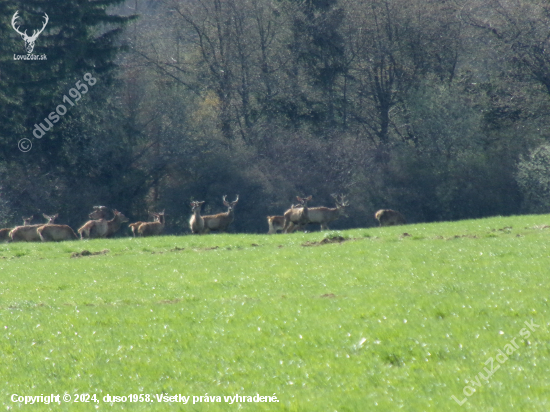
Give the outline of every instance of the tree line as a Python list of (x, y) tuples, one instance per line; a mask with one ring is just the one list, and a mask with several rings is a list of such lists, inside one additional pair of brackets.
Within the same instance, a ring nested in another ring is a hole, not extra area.
[[(550, 80), (549, 40), (550, 6), (543, 1), (472, 0), (237, 0), (108, 0), (101, 2), (69, 1), (33, 1), (17, 7), (1, 2), (0, 51), (0, 222), (18, 223), (22, 214), (59, 213), (69, 225), (81, 222), (91, 205), (104, 204), (122, 211), (133, 220), (145, 220), (150, 210), (166, 210), (166, 233), (187, 231), (192, 202), (205, 201), (204, 214), (223, 211), (222, 196), (241, 195), (233, 224), (238, 232), (267, 232), (266, 215), (281, 215), (297, 196), (312, 196), (311, 206), (334, 206), (331, 195), (343, 193), (349, 200), (348, 217), (335, 222), (335, 229), (375, 225), (374, 212), (384, 208), (399, 210), (412, 223), (547, 211), (550, 192), (548, 132)], [(39, 140), (31, 135), (35, 124), (42, 120), (85, 73), (92, 73), (98, 83)], [(23, 30), (41, 26), (44, 11), (50, 22), (36, 42), (35, 53), (47, 55), (47, 61), (15, 61), (12, 55), (24, 53), (22, 40), (9, 24), (18, 9)], [(16, 143), (26, 136), (34, 145), (27, 154), (18, 150)]]

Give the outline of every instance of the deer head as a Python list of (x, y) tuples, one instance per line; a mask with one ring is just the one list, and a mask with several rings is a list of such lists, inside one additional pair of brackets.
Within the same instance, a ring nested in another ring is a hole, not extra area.
[(229, 204), (226, 200), (226, 195), (224, 195), (223, 198), (223, 203), (227, 208), (228, 206), (228, 212), (231, 212), (234, 208), (238, 202), (239, 198), (239, 195), (237, 195), (236, 200), (230, 203)]
[(335, 194), (331, 194), (331, 196), (335, 201), (337, 209), (339, 210), (342, 215), (348, 217), (346, 213), (345, 212), (345, 208), (349, 206), (349, 202), (348, 202), (343, 194), (340, 194), (339, 197)]
[(32, 36), (29, 36), (24, 32), (19, 31), (20, 25), (16, 27), (16, 21), (18, 17), (18, 12), (17, 10), (12, 19), (11, 23), (14, 30), (22, 37), (25, 42), (25, 47), (28, 54), (31, 54), (34, 48), (35, 42), (37, 38), (42, 32), (45, 28), (49, 20), (48, 14), (44, 13), (45, 22), (44, 20), (43, 27), (39, 30), (34, 30)]
[(58, 218), (58, 214), (57, 214), (50, 216), (43, 213), (43, 217), (47, 220), (48, 220), (48, 224), (53, 224), (56, 219)]

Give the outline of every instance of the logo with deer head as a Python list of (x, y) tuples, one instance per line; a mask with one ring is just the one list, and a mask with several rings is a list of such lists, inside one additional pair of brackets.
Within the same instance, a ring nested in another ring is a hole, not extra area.
[(32, 36), (29, 36), (26, 34), (27, 30), (22, 33), (19, 29), (20, 25), (16, 26), (16, 21), (18, 17), (18, 11), (16, 11), (11, 21), (13, 29), (22, 37), (25, 43), (25, 47), (27, 54), (31, 54), (33, 50), (35, 45), (35, 41), (45, 28), (49, 20), (48, 14), (44, 13), (44, 18), (45, 20), (41, 29), (39, 30), (34, 30)]

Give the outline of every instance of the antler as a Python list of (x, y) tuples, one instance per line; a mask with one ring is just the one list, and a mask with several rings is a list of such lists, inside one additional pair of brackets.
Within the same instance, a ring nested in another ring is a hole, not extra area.
[(33, 30), (33, 34), (30, 39), (32, 40), (36, 40), (36, 39), (42, 32), (45, 28), (49, 20), (48, 14), (44, 13), (45, 17), (44, 15), (45, 20), (43, 24), (43, 26), (37, 33), (36, 30)]
[(18, 12), (17, 10), (13, 17), (11, 22), (13, 27), (15, 31), (19, 34), (26, 40), (34, 41), (42, 32), (45, 28), (47, 24), (49, 21), (49, 17), (46, 12), (44, 14), (45, 22), (44, 20), (43, 26), (39, 31), (35, 30), (33, 31), (33, 35), (29, 37), (26, 33), (27, 30), (24, 32), (19, 31), (19, 29), (20, 25), (16, 27), (15, 24), (19, 16), (18, 17)]
[(12, 26), (17, 33), (24, 37), (27, 37), (26, 33), (26, 29), (24, 33), (23, 33), (18, 30), (20, 26), (16, 27), (15, 24), (16, 21), (19, 16), (18, 15), (18, 11), (16, 11), (13, 17), (11, 22)]

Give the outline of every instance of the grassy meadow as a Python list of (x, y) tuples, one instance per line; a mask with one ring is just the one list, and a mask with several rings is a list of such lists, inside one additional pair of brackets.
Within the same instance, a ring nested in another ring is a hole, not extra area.
[[(76, 410), (219, 411), (224, 410), (314, 411), (550, 411), (549, 277), (550, 271), (550, 215), (532, 215), (464, 221), (338, 231), (268, 235), (231, 234), (41, 243), (0, 244), (0, 404), (1, 410)], [(50, 394), (95, 394), (99, 402), (26, 405), (11, 401), (11, 396)], [(107, 395), (149, 394), (154, 403), (109, 403), (102, 400)], [(279, 403), (225, 403), (223, 396), (276, 396)], [(514, 338), (515, 347), (490, 378), (484, 369)], [(191, 396), (189, 403), (157, 403), (156, 394)], [(221, 396), (221, 402), (192, 403), (192, 396)], [(527, 337), (525, 321), (538, 325)], [(479, 380), (480, 371), (488, 378)]]

